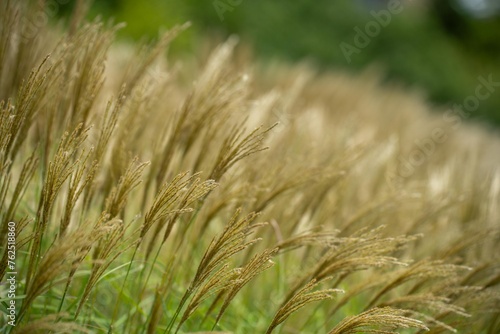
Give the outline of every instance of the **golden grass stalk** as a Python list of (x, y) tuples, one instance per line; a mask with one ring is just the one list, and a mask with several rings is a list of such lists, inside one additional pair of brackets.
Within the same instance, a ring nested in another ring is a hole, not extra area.
[(66, 316), (66, 314), (51, 314), (41, 318), (33, 321), (20, 327), (15, 329), (14, 333), (19, 334), (46, 333), (54, 332), (55, 333), (67, 333), (69, 334), (77, 332), (80, 333), (91, 333), (92, 331), (74, 322), (70, 321), (65, 321), (61, 320), (61, 316)]
[(30, 256), (27, 273), (26, 285), (29, 289), (35, 271), (38, 267), (38, 261), (42, 254), (42, 242), (51, 214), (54, 203), (63, 185), (73, 172), (78, 165), (78, 162), (73, 162), (73, 156), (76, 154), (77, 150), (87, 136), (89, 128), (83, 129), (81, 124), (75, 128), (71, 134), (65, 133), (60, 142), (53, 160), (49, 164), (46, 177), (45, 178), (35, 221), (33, 242), (31, 246)]
[(303, 287), (292, 297), (282, 305), (279, 308), (265, 334), (271, 333), (277, 326), (285, 321), (291, 314), (296, 312), (308, 304), (316, 301), (320, 301), (333, 298), (333, 294), (344, 293), (344, 291), (340, 289), (324, 289), (310, 292), (320, 283), (313, 279)]
[(87, 301), (88, 297), (98, 282), (101, 277), (114, 260), (124, 252), (135, 245), (135, 243), (123, 240), (124, 232), (123, 222), (116, 218), (109, 220), (109, 214), (103, 213), (95, 225), (93, 231), (93, 235), (98, 241), (97, 245), (94, 249), (92, 256), (93, 261), (90, 276), (81, 295), (76, 312), (74, 314), (74, 318), (77, 318), (81, 310)]
[[(177, 316), (182, 309), (186, 301), (204, 284), (209, 280), (211, 276), (217, 273), (218, 278), (207, 286), (206, 292), (213, 290), (213, 286), (224, 277), (227, 278), (229, 274), (225, 269), (222, 270), (218, 268), (224, 268), (230, 258), (261, 239), (253, 239), (246, 242), (246, 238), (257, 228), (263, 225), (262, 223), (251, 224), (259, 216), (255, 213), (251, 213), (244, 217), (239, 218), (241, 210), (238, 209), (227, 224), (224, 230), (220, 235), (213, 239), (203, 256), (196, 272), (188, 288), (184, 294), (179, 304), (175, 314), (169, 326), (171, 328)], [(198, 296), (197, 299), (199, 299), (204, 296)]]
[(268, 269), (274, 265), (274, 263), (271, 259), (275, 256), (278, 250), (276, 247), (272, 249), (267, 249), (260, 253), (253, 256), (247, 264), (243, 266), (234, 285), (230, 286), (228, 290), (225, 294), (225, 297), (216, 319), (214, 326), (215, 327), (218, 323), (228, 307), (231, 302), (235, 297), (238, 292), (249, 282), (254, 278), (264, 271)]
[(390, 279), (380, 291), (371, 299), (366, 308), (370, 308), (385, 294), (396, 287), (408, 281), (418, 279), (422, 281), (426, 281), (435, 278), (451, 278), (457, 275), (461, 271), (466, 270), (470, 270), (470, 268), (449, 264), (442, 263), (442, 261), (427, 261), (423, 260), (411, 265), (398, 273), (394, 278)]
[(405, 265), (407, 264), (394, 257), (388, 255), (400, 249), (406, 244), (417, 237), (413, 237), (401, 236), (393, 238), (382, 238), (379, 233), (382, 228), (378, 228), (367, 232), (360, 230), (357, 235), (349, 238), (339, 238), (324, 254), (315, 265), (303, 274), (292, 287), (289, 291), (287, 300), (306, 282), (311, 279), (322, 280), (330, 276), (338, 277), (337, 284), (342, 280), (352, 273), (357, 271), (393, 265)]
[(127, 198), (131, 191), (141, 183), (141, 177), (144, 170), (149, 164), (149, 162), (139, 162), (137, 157), (132, 160), (116, 186), (111, 190), (110, 195), (106, 198), (105, 211), (112, 217), (118, 216), (125, 207), (127, 202)]
[(24, 299), (18, 315), (19, 319), (23, 317), (35, 299), (51, 288), (55, 284), (54, 280), (67, 272), (71, 271), (78, 263), (77, 259), (81, 258), (83, 252), (92, 245), (93, 240), (87, 237), (87, 233), (80, 229), (61, 239), (48, 250), (40, 262), (40, 265), (33, 274), (31, 283), (26, 290), (26, 295)]
[(327, 334), (344, 334), (367, 333), (386, 333), (384, 334), (397, 333), (395, 329), (406, 328), (413, 328), (425, 330), (429, 330), (421, 321), (409, 318), (405, 316), (405, 311), (387, 307), (383, 308), (374, 308), (354, 316), (347, 317)]

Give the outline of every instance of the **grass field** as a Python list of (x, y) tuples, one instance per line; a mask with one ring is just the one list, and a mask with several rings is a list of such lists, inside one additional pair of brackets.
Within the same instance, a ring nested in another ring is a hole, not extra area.
[(306, 65), (258, 64), (232, 38), (204, 55), (168, 60), (165, 56), (169, 43), (188, 26), (173, 27), (151, 44), (127, 45), (114, 42), (118, 26), (98, 21), (85, 23), (77, 10), (66, 28), (47, 25), (47, 9), (34, 9), (23, 2), (3, 1), (0, 10), (0, 274), (0, 332), (11, 333), (447, 333), (500, 333), (500, 254), (499, 250), (500, 184), (499, 134), (468, 122), (466, 114), (457, 110), (433, 110), (420, 95), (380, 83), (380, 74), (368, 71), (357, 78), (339, 73), (317, 73)]

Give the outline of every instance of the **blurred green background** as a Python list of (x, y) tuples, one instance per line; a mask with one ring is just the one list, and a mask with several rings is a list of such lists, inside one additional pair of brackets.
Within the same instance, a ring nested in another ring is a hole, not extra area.
[[(107, 18), (112, 17), (117, 21), (127, 21), (127, 27), (120, 32), (122, 38), (137, 39), (147, 36), (156, 37), (160, 28), (169, 28), (176, 24), (191, 21), (193, 26), (178, 39), (173, 47), (173, 52), (196, 52), (205, 36), (216, 36), (223, 39), (234, 33), (253, 46), (256, 55), (262, 60), (277, 59), (289, 62), (295, 62), (306, 58), (320, 68), (331, 68), (357, 72), (364, 70), (368, 66), (375, 65), (383, 69), (384, 80), (398, 83), (424, 91), (432, 103), (451, 107), (454, 103), (461, 104), (467, 97), (475, 94), (479, 76), (487, 78), (491, 75), (493, 81), (500, 82), (500, 0), (400, 0), (293, 0), (149, 0), (145, 1), (129, 0), (95, 0), (89, 13), (90, 18), (100, 14)], [(489, 98), (481, 101), (478, 109), (472, 113), (470, 118), (500, 127), (500, 84)], [(373, 31), (367, 46), (357, 47), (355, 42), (359, 29), (365, 33), (371, 24)], [(380, 16), (382, 12), (390, 14), (390, 22), (384, 26), (378, 24), (379, 32), (372, 21), (377, 22), (374, 13)], [(341, 48), (342, 42), (358, 49), (347, 58)], [(69, 4), (61, 6), (61, 16), (71, 11), (75, 1), (63, 0)], [(393, 14), (389, 8), (399, 8)]]

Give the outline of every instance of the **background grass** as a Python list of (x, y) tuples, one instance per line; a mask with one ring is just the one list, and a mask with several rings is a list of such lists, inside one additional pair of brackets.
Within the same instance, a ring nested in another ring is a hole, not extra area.
[[(16, 327), (9, 326), (3, 313), (0, 324), (3, 332), (177, 333), (207, 331), (239, 333), (262, 332), (362, 333), (371, 330), (420, 333), (453, 331), (494, 334), (500, 331), (498, 229), (500, 179), (497, 135), (457, 117), (451, 122), (431, 107), (427, 100), (400, 87), (383, 85), (384, 76), (372, 70), (357, 76), (336, 72), (318, 72), (306, 65), (291, 67), (285, 63), (258, 64), (231, 38), (210, 51), (208, 55), (185, 56), (168, 63), (164, 55), (172, 40), (186, 31), (183, 25), (164, 32), (155, 42), (126, 44), (115, 39), (120, 27), (98, 20), (87, 22), (82, 9), (75, 10), (61, 26), (49, 24), (47, 8), (9, 1), (1, 6), (0, 63), (0, 228), (1, 249), (0, 276), (5, 280), (9, 221), (16, 222), (17, 278)], [(445, 133), (445, 139), (424, 148), (437, 128)], [(10, 301), (2, 284), (0, 302), (4, 313)], [(25, 29), (41, 16), (46, 17), (33, 33)], [(405, 172), (409, 160), (414, 171)]]

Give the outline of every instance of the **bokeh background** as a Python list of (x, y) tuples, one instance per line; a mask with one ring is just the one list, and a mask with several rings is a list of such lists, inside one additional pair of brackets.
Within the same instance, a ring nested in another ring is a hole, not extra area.
[[(159, 31), (187, 21), (192, 22), (192, 27), (181, 35), (172, 47), (171, 53), (197, 52), (207, 38), (224, 39), (236, 33), (245, 44), (250, 45), (256, 57), (263, 62), (279, 61), (292, 63), (307, 60), (320, 70), (331, 69), (355, 73), (371, 68), (376, 68), (383, 74), (383, 82), (396, 83), (424, 93), (431, 103), (447, 108), (455, 103), (462, 104), (465, 98), (474, 94), (480, 76), (500, 82), (500, 0), (492, 0), (293, 0), (125, 0), (95, 0), (89, 11), (90, 18), (100, 15), (118, 22), (125, 21), (127, 25), (120, 33), (120, 39), (156, 38)], [(355, 40), (358, 28), (364, 31), (368, 23), (375, 20), (374, 13), (388, 10), (391, 5), (399, 5), (403, 9), (390, 17), (390, 23), (380, 30), (359, 53), (353, 53), (348, 61), (340, 47), (343, 42), (355, 47)], [(500, 86), (490, 97), (481, 102), (479, 107), (469, 119), (500, 128)], [(62, 18), (75, 7), (75, 1), (61, 0), (59, 13)]]

